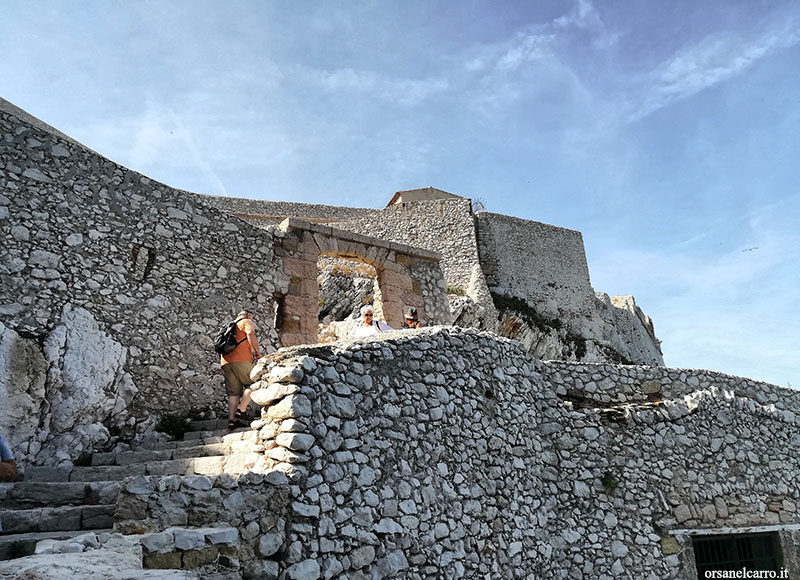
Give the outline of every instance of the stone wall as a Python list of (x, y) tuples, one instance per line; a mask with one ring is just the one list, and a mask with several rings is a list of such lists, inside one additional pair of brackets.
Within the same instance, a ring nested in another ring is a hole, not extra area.
[(554, 317), (565, 314), (588, 316), (594, 307), (594, 292), (590, 284), (582, 237), (580, 232), (536, 222), (488, 212), (479, 212), (476, 216), (481, 263), (489, 288), (496, 293), (520, 298), (535, 306), (542, 315)]
[(313, 222), (335, 222), (372, 217), (381, 211), (368, 208), (356, 208), (318, 204), (297, 203), (293, 202), (258, 200), (218, 196), (200, 195), (198, 201), (229, 214), (234, 215), (261, 225), (272, 223), (277, 223), (288, 217), (292, 217)]
[[(290, 510), (291, 496), (288, 480), (284, 474), (274, 471), (266, 474), (248, 473), (236, 478), (227, 475), (213, 476), (139, 476), (128, 480), (120, 491), (115, 516), (114, 532), (130, 535), (143, 547), (143, 562), (146, 568), (197, 568), (205, 564), (216, 563), (224, 569), (241, 569), (249, 578), (273, 578), (277, 576), (279, 552), (291, 530), (286, 527), (286, 517)], [(285, 546), (289, 550), (298, 550), (293, 546)]]
[[(657, 368), (547, 363), (529, 358), (516, 342), (468, 329), (448, 328), (411, 331), (329, 346), (300, 347), (282, 352), (273, 368), (266, 368), (253, 399), (265, 408), (256, 424), (269, 468), (286, 472), (298, 489), (289, 519), (307, 525), (293, 527), (284, 544), (302, 547), (279, 563), (282, 569), (312, 563), (323, 578), (531, 578), (606, 578), (695, 578), (690, 536), (698, 530), (743, 531), (753, 526), (780, 531), (790, 576), (799, 573), (793, 535), (798, 523), (800, 460), (792, 451), (799, 443), (796, 392), (714, 373)], [(605, 393), (617, 406), (602, 398), (585, 401), (582, 393)]]
[[(224, 395), (218, 360), (211, 347), (210, 336), (244, 304), (254, 309), (264, 345), (278, 345), (273, 325), (273, 292), (286, 290), (286, 284), (273, 260), (273, 235), (200, 203), (197, 196), (168, 187), (120, 166), (67, 139), (40, 122), (33, 125), (14, 116), (14, 109), (3, 102), (0, 112), (0, 216), (5, 241), (0, 252), (0, 321), (8, 330), (43, 344), (68, 310), (83, 309), (120, 349), (121, 370), (130, 374), (137, 390), (132, 408), (174, 413), (221, 405)], [(89, 388), (87, 381), (106, 383), (108, 377), (96, 376), (91, 368), (73, 369), (76, 387)], [(29, 378), (15, 374), (4, 381), (9, 385), (24, 385)]]

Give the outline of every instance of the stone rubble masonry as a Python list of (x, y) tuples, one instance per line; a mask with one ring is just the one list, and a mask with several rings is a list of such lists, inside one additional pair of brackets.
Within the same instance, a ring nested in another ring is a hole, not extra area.
[(280, 471), (268, 470), (264, 473), (247, 473), (236, 478), (230, 475), (208, 476), (183, 476), (173, 475), (160, 477), (140, 476), (128, 479), (120, 491), (115, 517), (114, 532), (137, 541), (143, 546), (145, 563), (149, 567), (162, 567), (159, 562), (177, 556), (178, 567), (188, 568), (207, 563), (202, 561), (190, 566), (186, 565), (186, 554), (219, 546), (230, 546), (225, 555), (234, 559), (247, 575), (257, 578), (264, 569), (263, 560), (273, 558), (285, 544), (291, 492), (288, 478)]
[[(244, 305), (254, 310), (262, 343), (269, 352), (280, 344), (273, 325), (274, 293), (286, 293), (287, 283), (273, 253), (274, 232), (256, 228), (200, 202), (197, 195), (171, 188), (105, 159), (41, 123), (18, 117), (18, 110), (3, 100), (0, 104), (0, 223), (5, 234), (0, 254), (0, 322), (21, 337), (41, 341), (57, 326), (65, 308), (86, 309), (104, 331), (123, 347), (124, 370), (130, 374), (138, 391), (129, 410), (182, 412), (218, 405), (223, 395), (219, 370), (210, 341), (219, 326)], [(85, 380), (105, 379), (88, 374)]]
[(266, 454), (262, 469), (287, 473), (293, 490), (281, 567), (289, 576), (305, 569), (308, 578), (441, 578), (444, 569), (448, 578), (525, 578), (534, 570), (541, 578), (693, 578), (693, 550), (685, 530), (761, 526), (779, 530), (791, 575), (799, 573), (794, 538), (798, 523), (800, 460), (794, 451), (800, 443), (797, 392), (715, 372), (645, 367), (544, 362), (532, 358), (515, 342), (489, 333), (451, 327), (387, 334), (356, 341), (284, 349), (276, 360), (257, 369), (257, 393), (267, 390), (261, 419), (253, 423)]
[(324, 222), (329, 223), (352, 220), (362, 217), (366, 218), (381, 214), (379, 210), (367, 208), (353, 208), (349, 207), (277, 201), (258, 200), (207, 195), (200, 195), (200, 202), (242, 219), (263, 227), (281, 222), (289, 216), (310, 222)]
[(480, 263), (473, 216), (471, 208), (471, 200), (464, 198), (426, 201), (396, 204), (380, 211), (378, 215), (368, 215), (335, 225), (339, 228), (345, 229), (365, 235), (432, 251), (442, 256), (442, 268), (447, 284), (466, 290), (470, 282), (473, 266)]

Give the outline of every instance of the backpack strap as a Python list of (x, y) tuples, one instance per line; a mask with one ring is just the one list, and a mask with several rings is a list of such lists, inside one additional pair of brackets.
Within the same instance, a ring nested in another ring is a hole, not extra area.
[[(237, 347), (247, 340), (247, 336), (241, 340), (236, 342), (236, 345)], [(238, 325), (238, 322), (242, 320), (244, 320), (247, 318), (240, 318), (233, 321), (233, 323)]]

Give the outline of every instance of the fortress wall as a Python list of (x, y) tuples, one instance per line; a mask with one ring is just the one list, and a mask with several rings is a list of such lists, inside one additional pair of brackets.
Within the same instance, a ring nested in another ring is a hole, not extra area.
[(334, 222), (356, 219), (378, 214), (379, 210), (367, 208), (354, 208), (330, 205), (260, 200), (204, 195), (198, 195), (199, 202), (215, 208), (228, 214), (246, 216), (254, 222), (278, 222), (288, 217), (293, 217), (309, 221), (314, 221)]
[(490, 289), (501, 294), (522, 298), (544, 315), (556, 316), (560, 314), (588, 316), (594, 308), (594, 293), (591, 287), (581, 232), (536, 222), (488, 212), (480, 212), (476, 214), (478, 238), (482, 267)]
[(473, 215), (471, 209), (471, 200), (464, 198), (413, 202), (393, 205), (373, 215), (365, 215), (348, 222), (334, 224), (337, 228), (437, 252), (442, 256), (441, 266), (448, 284), (467, 290), (473, 266), (479, 263)]
[[(200, 203), (197, 196), (168, 187), (118, 165), (41, 126), (32, 126), (0, 108), (0, 219), (4, 234), (0, 257), (0, 321), (11, 332), (42, 343), (68, 310), (88, 311), (88, 317), (121, 348), (119, 372), (130, 373), (139, 392), (132, 402), (136, 408), (176, 413), (223, 405), (224, 393), (217, 357), (212, 349), (210, 335), (243, 304), (255, 309), (261, 339), (267, 350), (278, 341), (272, 325), (273, 291), (287, 289), (273, 262), (273, 235)], [(71, 377), (81, 389), (81, 381), (102, 383), (105, 379), (96, 368), (48, 369), (48, 383)], [(0, 382), (14, 389), (27, 383), (25, 377), (9, 376)], [(67, 358), (55, 351), (46, 355), (52, 359)], [(47, 385), (44, 396), (51, 396)]]
[[(624, 418), (600, 408), (578, 409), (558, 398), (556, 373), (566, 382), (583, 377), (589, 365), (554, 364), (531, 360), (516, 342), (468, 329), (444, 328), (384, 335), (358, 342), (290, 349), (262, 381), (253, 399), (265, 405), (258, 433), (272, 467), (290, 474), (299, 491), (288, 520), (281, 567), (299, 566), (320, 571), (324, 577), (373, 578), (527, 578), (533, 570), (541, 578), (696, 578), (689, 529), (762, 527), (780, 531), (785, 563), (796, 575), (797, 549), (792, 538), (798, 523), (800, 460), (793, 451), (800, 442), (797, 417), (756, 402), (731, 378), (732, 391), (702, 386), (701, 373), (658, 368), (595, 366), (596, 381), (626, 376), (636, 380), (652, 380), (683, 373), (688, 389), (665, 406), (630, 406)], [(792, 394), (775, 386), (774, 394)]]

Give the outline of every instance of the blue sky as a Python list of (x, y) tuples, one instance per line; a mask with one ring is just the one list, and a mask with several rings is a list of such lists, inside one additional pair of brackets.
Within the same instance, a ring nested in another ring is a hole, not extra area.
[(594, 289), (612, 294), (631, 294), (654, 320), (668, 366), (711, 369), (800, 387), (799, 209), (800, 194), (800, 3), (780, 0), (511, 1), (167, 2), (3, 0), (0, 24), (0, 95), (111, 159), (175, 187), (203, 193), (381, 208), (396, 190), (432, 185), (463, 196), (483, 198), (489, 210), (582, 231)]

